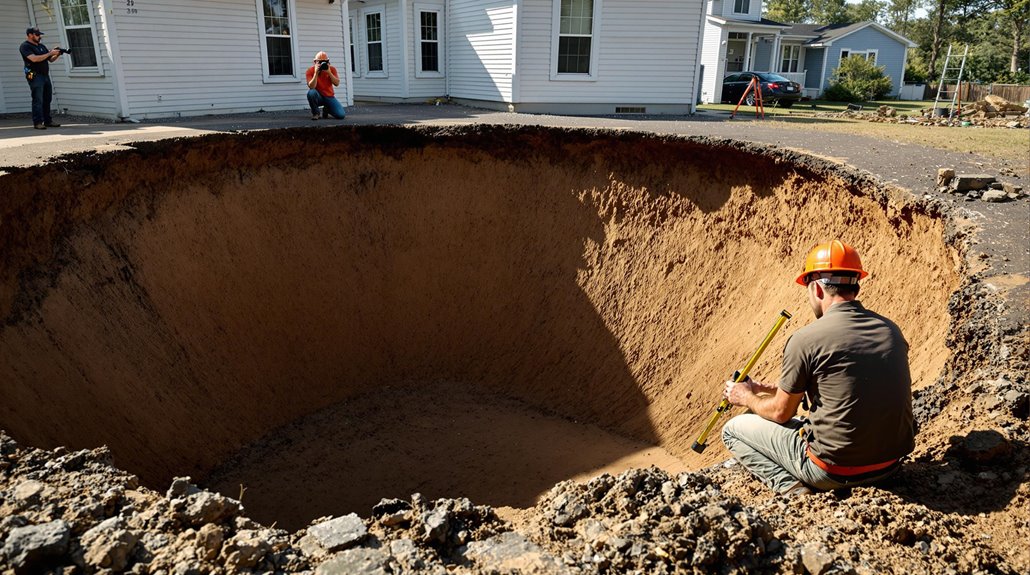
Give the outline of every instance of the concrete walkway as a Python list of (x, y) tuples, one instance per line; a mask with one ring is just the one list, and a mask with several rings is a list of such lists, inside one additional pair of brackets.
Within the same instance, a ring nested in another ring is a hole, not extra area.
[[(154, 120), (136, 124), (100, 122), (94, 119), (56, 117), (63, 126), (43, 131), (33, 129), (27, 114), (0, 117), (0, 174), (6, 169), (33, 166), (62, 155), (76, 152), (117, 150), (130, 147), (133, 142), (202, 135), (206, 133), (248, 131), (294, 127), (324, 128), (339, 125), (391, 124), (396, 125), (422, 125), (509, 124), (580, 128), (622, 129), (663, 134), (695, 135), (744, 140), (802, 151), (870, 172), (917, 195), (937, 195), (934, 189), (938, 167), (953, 167), (960, 173), (1023, 174), (1023, 182), (1010, 176), (1001, 178), (1029, 187), (1027, 168), (1029, 157), (1003, 159), (986, 157), (849, 134), (804, 129), (803, 125), (786, 125), (781, 122), (747, 120), (746, 115), (732, 121), (727, 114), (710, 112), (689, 116), (626, 116), (612, 117), (554, 116), (508, 113), (451, 105), (387, 105), (363, 104), (349, 108), (346, 120), (311, 120), (306, 110)], [(947, 194), (941, 198), (956, 205), (962, 216), (979, 225), (979, 258), (990, 266), (989, 276), (1005, 276), (1006, 282), (1020, 284), (1009, 293), (1010, 302), (1025, 312), (1015, 314), (1024, 319), (1030, 316), (1030, 283), (1030, 200), (1003, 203), (965, 202)]]

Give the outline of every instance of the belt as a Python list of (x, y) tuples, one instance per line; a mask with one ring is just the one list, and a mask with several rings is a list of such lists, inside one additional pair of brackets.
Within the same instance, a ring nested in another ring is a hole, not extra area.
[(811, 451), (810, 446), (806, 446), (807, 457), (816, 465), (828, 473), (840, 476), (851, 476), (864, 474), (885, 469), (897, 463), (899, 459), (894, 459), (886, 462), (868, 465), (858, 466), (841, 466), (829, 464), (821, 460)]

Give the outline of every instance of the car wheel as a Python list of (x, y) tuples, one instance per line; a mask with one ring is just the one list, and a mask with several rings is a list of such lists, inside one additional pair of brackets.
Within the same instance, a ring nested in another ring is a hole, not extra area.
[(755, 106), (755, 96), (753, 92), (747, 95), (745, 100), (745, 104), (749, 106)]
[(795, 100), (780, 100), (778, 103), (779, 106), (783, 108), (788, 108), (792, 107), (795, 102), (793, 101)]

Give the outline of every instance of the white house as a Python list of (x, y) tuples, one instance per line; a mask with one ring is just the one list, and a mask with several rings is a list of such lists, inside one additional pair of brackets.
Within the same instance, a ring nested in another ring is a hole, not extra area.
[(702, 54), (703, 76), (701, 84), (701, 98), (704, 103), (721, 102), (723, 80), (727, 75), (745, 71), (774, 72), (802, 85), (806, 96), (817, 97), (828, 87), (831, 74), (839, 65), (841, 59), (850, 56), (860, 56), (871, 60), (884, 68), (893, 85), (892, 95), (897, 95), (902, 87), (908, 48), (917, 47), (914, 42), (873, 21), (834, 25), (802, 24), (784, 24), (762, 18), (762, 0), (708, 0), (705, 17)]
[(16, 48), (24, 39), (24, 29), (33, 24), (45, 32), (44, 43), (73, 49), (50, 68), (55, 87), (54, 108), (62, 112), (128, 119), (279, 110), (300, 110), (306, 107), (304, 75), (314, 53), (325, 49), (344, 76), (336, 96), (347, 105), (359, 100), (415, 102), (444, 97), (488, 107), (529, 112), (576, 113), (688, 113), (694, 110), (698, 89), (703, 0), (0, 0), (0, 35), (12, 55), (0, 61), (0, 113), (28, 112), (30, 100)]

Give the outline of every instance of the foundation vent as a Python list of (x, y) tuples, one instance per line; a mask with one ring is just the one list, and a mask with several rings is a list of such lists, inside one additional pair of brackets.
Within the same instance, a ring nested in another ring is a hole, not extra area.
[(615, 107), (615, 114), (646, 114), (646, 108), (644, 107), (622, 106), (624, 107)]

